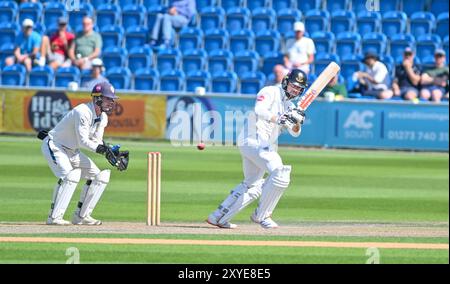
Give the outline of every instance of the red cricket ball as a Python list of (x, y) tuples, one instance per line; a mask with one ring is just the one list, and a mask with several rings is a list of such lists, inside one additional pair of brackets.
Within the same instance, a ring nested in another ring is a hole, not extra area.
[(205, 144), (204, 143), (200, 143), (197, 145), (197, 149), (200, 150), (204, 150), (205, 148)]

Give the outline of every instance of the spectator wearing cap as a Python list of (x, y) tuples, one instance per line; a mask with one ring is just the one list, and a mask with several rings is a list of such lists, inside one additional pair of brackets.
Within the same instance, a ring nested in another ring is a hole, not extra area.
[(432, 69), (425, 70), (421, 77), (421, 81), (422, 87), (420, 94), (421, 99), (427, 100), (431, 100), (435, 102), (440, 102), (444, 94), (448, 93), (449, 69), (448, 64), (446, 67), (446, 52), (442, 49), (436, 49), (434, 56), (435, 61), (435, 65)]
[(314, 55), (316, 52), (315, 46), (313, 40), (309, 38), (304, 36), (305, 32), (305, 26), (303, 22), (295, 22), (294, 25), (295, 37), (295, 41), (292, 46), (288, 46), (287, 53), (284, 58), (284, 64), (289, 70), (295, 69), (299, 69), (303, 71), (308, 75), (310, 71), (310, 66), (314, 61)]
[(46, 63), (47, 58), (50, 65), (55, 70), (59, 67), (67, 67), (71, 65), (71, 61), (68, 55), (69, 47), (72, 43), (75, 37), (74, 34), (67, 31), (67, 19), (64, 17), (60, 17), (58, 20), (58, 31), (49, 37), (44, 35), (42, 39), (41, 52), (41, 56), (39, 61), (39, 65), (43, 67)]
[(170, 7), (166, 13), (158, 13), (150, 35), (150, 44), (155, 46), (159, 38), (160, 31), (162, 30), (162, 35), (163, 43), (165, 47), (169, 47), (173, 39), (172, 28), (180, 29), (188, 24), (196, 13), (196, 0), (173, 0)]
[(92, 64), (92, 60), (100, 56), (101, 51), (102, 47), (102, 38), (98, 33), (93, 30), (93, 22), (92, 18), (85, 16), (82, 21), (83, 29), (81, 33), (77, 34), (75, 39), (70, 46), (68, 54), (73, 64), (81, 69), (91, 69)]
[(102, 75), (105, 69), (102, 61), (100, 58), (96, 58), (92, 60), (92, 68), (91, 75), (92, 79), (86, 82), (81, 86), (84, 88), (91, 89), (96, 85), (104, 82), (108, 82), (107, 78), (106, 78)]
[(382, 62), (378, 60), (378, 56), (375, 53), (367, 52), (364, 57), (363, 62), (365, 66), (365, 71), (359, 71), (354, 73), (354, 78), (359, 82), (360, 86), (360, 90), (363, 96), (373, 96), (381, 99), (381, 94), (388, 89), (389, 80), (389, 76), (387, 68)]
[(5, 65), (9, 66), (17, 63), (25, 65), (27, 71), (30, 72), (35, 61), (39, 56), (39, 50), (41, 43), (42, 38), (40, 34), (34, 31), (33, 32), (34, 22), (30, 19), (25, 19), (22, 23), (22, 30), (17, 37), (15, 43), (14, 56), (8, 57), (5, 61)]
[(396, 66), (395, 73), (395, 78), (392, 85), (392, 89), (384, 91), (380, 94), (380, 99), (389, 99), (394, 96), (398, 97), (402, 97), (403, 99), (413, 101), (418, 99), (419, 93), (419, 88), (421, 76), (421, 69), (418, 65), (414, 63), (414, 59), (415, 55), (413, 51), (410, 47), (406, 47), (403, 53), (403, 59), (402, 63)]

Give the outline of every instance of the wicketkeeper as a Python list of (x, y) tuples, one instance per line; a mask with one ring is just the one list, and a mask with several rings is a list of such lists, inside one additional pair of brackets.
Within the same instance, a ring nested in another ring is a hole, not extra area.
[(81, 178), (87, 180), (82, 190), (79, 203), (71, 221), (76, 225), (100, 225), (102, 221), (94, 219), (91, 215), (106, 187), (110, 178), (110, 169), (100, 170), (88, 156), (79, 151), (81, 147), (105, 156), (110, 163), (121, 171), (126, 169), (128, 165), (128, 151), (119, 151), (117, 147), (111, 147), (103, 142), (104, 130), (108, 123), (108, 115), (112, 114), (117, 98), (113, 86), (105, 81), (94, 86), (91, 94), (92, 102), (80, 104), (66, 114), (58, 124), (50, 132), (43, 131), (39, 132), (38, 137), (43, 140), (41, 149), (52, 171), (59, 180), (54, 189), (51, 209), (47, 221), (47, 225), (69, 225), (70, 223), (63, 218), (73, 194)]
[[(281, 85), (277, 85), (265, 87), (258, 92), (254, 111), (256, 116), (254, 124), (241, 131), (239, 147), (243, 163), (244, 180), (232, 190), (230, 194), (213, 213), (208, 216), (207, 223), (223, 228), (236, 228), (235, 224), (230, 223), (231, 219), (240, 211), (256, 199), (260, 198), (258, 205), (250, 220), (260, 224), (264, 228), (275, 228), (279, 226), (272, 220), (271, 215), (282, 195), (289, 185), (290, 179), (291, 166), (284, 165), (277, 151), (277, 138), (283, 130), (287, 130), (292, 136), (296, 137), (300, 135), (305, 114), (293, 104), (292, 100), (301, 95), (307, 87), (307, 76), (302, 70), (294, 69), (283, 78)], [(267, 179), (263, 178), (267, 171)]]

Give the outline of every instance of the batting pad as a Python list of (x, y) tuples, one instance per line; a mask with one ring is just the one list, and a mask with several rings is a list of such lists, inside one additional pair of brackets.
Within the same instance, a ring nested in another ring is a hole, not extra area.
[(62, 218), (64, 215), (70, 201), (78, 183), (81, 177), (81, 169), (74, 169), (69, 172), (67, 176), (63, 178), (57, 189), (54, 193), (55, 199), (54, 197), (54, 202), (52, 211), (51, 216), (53, 219), (58, 218)]

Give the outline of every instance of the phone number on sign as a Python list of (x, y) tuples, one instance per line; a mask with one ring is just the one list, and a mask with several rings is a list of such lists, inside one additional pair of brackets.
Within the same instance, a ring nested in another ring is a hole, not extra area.
[(419, 132), (413, 131), (388, 131), (387, 133), (387, 137), (389, 140), (410, 141), (429, 141), (433, 142), (435, 141), (442, 142), (448, 142), (449, 140), (449, 136), (448, 132), (431, 132), (417, 131)]

